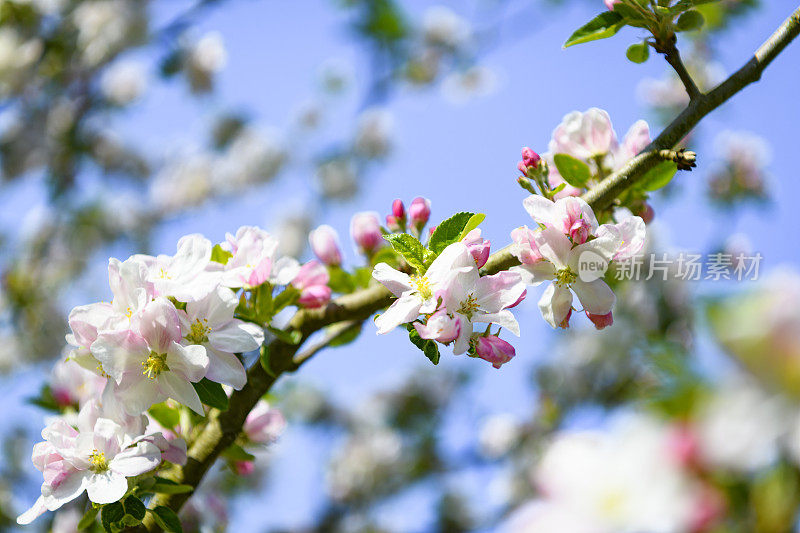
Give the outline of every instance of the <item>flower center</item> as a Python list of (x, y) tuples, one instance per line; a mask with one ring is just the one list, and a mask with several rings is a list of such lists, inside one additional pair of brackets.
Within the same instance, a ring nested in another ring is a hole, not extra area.
[(417, 291), (422, 298), (422, 299), (426, 300), (432, 297), (432, 291), (430, 285), (430, 281), (424, 276), (412, 276), (411, 279), (412, 284), (415, 286)]
[(160, 273), (159, 275), (161, 279), (171, 279), (171, 277), (167, 271), (162, 267), (160, 269)]
[(471, 320), (473, 314), (478, 308), (477, 298), (475, 297), (473, 293), (470, 293), (465, 300), (462, 301), (458, 312), (464, 315)]
[(93, 472), (97, 473), (101, 473), (107, 471), (109, 467), (108, 462), (104, 453), (105, 452), (100, 452), (95, 448), (89, 458), (90, 468)]
[(150, 379), (154, 379), (161, 373), (170, 370), (166, 363), (166, 354), (160, 354), (153, 352), (151, 352), (146, 361), (142, 362), (143, 369), (143, 374), (148, 376)]
[(208, 320), (198, 318), (190, 327), (190, 332), (186, 335), (186, 339), (193, 344), (202, 344), (208, 342), (208, 334), (211, 330), (211, 328), (208, 324)]
[(567, 287), (576, 281), (578, 277), (576, 273), (572, 271), (569, 267), (567, 267), (556, 271), (555, 276), (555, 282), (557, 286), (563, 287)]

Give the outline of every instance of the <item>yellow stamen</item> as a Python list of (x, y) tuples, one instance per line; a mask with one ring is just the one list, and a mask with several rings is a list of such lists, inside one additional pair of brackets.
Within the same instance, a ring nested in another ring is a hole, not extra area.
[(422, 298), (426, 300), (432, 297), (432, 291), (430, 285), (430, 281), (424, 276), (411, 276), (411, 283), (415, 286), (417, 291)]
[(477, 298), (472, 293), (467, 296), (466, 300), (461, 302), (461, 306), (458, 311), (461, 314), (465, 315), (469, 319), (471, 319), (473, 314), (478, 308)]
[(186, 339), (193, 344), (202, 344), (208, 342), (208, 333), (210, 333), (212, 329), (208, 324), (208, 319), (197, 319), (190, 325), (190, 332), (186, 335)]
[(146, 361), (142, 362), (143, 369), (143, 374), (148, 376), (150, 379), (154, 379), (161, 373), (170, 370), (166, 363), (166, 354), (158, 354), (152, 351)]
[(567, 287), (576, 281), (578, 277), (576, 273), (572, 271), (569, 267), (566, 267), (555, 272), (555, 285), (562, 287)]
[(90, 468), (93, 472), (97, 473), (101, 473), (107, 471), (109, 467), (108, 462), (104, 453), (105, 452), (100, 452), (95, 448), (89, 458)]

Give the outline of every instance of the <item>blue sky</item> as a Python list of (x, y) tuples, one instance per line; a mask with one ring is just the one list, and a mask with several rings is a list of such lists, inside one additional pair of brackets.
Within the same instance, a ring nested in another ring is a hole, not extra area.
[[(549, 11), (535, 10), (527, 21), (514, 21), (532, 28), (529, 35), (504, 35), (500, 45), (484, 57), (484, 64), (499, 73), (500, 85), (494, 93), (460, 106), (450, 103), (436, 90), (401, 90), (388, 104), (395, 117), (395, 147), (391, 157), (370, 172), (358, 197), (348, 204), (329, 206), (318, 221), (331, 224), (343, 235), (349, 260), (356, 259), (346, 237), (351, 213), (367, 209), (386, 213), (393, 198), (430, 197), (436, 221), (462, 209), (487, 213), (483, 232), (498, 249), (508, 243), (510, 230), (529, 221), (521, 205), (522, 193), (515, 181), (519, 150), (524, 144), (544, 152), (552, 130), (567, 112), (597, 106), (608, 111), (620, 136), (639, 118), (651, 119), (636, 98), (637, 83), (645, 77), (661, 77), (667, 65), (655, 55), (643, 66), (625, 60), (625, 47), (641, 38), (638, 30), (627, 28), (613, 39), (562, 50), (561, 45), (570, 32), (604, 8), (600, 0)], [(796, 158), (800, 107), (796, 94), (800, 83), (800, 45), (794, 44), (769, 67), (761, 82), (747, 89), (701, 124), (703, 136), (690, 146), (699, 153), (699, 169), (679, 175), (681, 194), (667, 201), (653, 200), (662, 231), (674, 247), (702, 251), (717, 245), (720, 236), (744, 231), (764, 257), (766, 271), (781, 263), (799, 262), (795, 199), (800, 197)], [(358, 79), (363, 81), (367, 62), (343, 27), (344, 18), (325, 1), (265, 3), (232, 0), (200, 22), (200, 29), (221, 31), (229, 54), (228, 66), (219, 77), (217, 94), (197, 102), (187, 99), (181, 83), (154, 86), (144, 100), (118, 119), (121, 135), (160, 152), (162, 147), (203, 139), (214, 110), (234, 108), (247, 111), (258, 124), (284, 126), (291, 120), (291, 109), (314, 95), (320, 66), (332, 58), (351, 63)], [(307, 521), (318, 500), (325, 450), (305, 431), (291, 431), (274, 449), (275, 489), (236, 503), (232, 517), (231, 532), (275, 524), (298, 525)], [(428, 362), (396, 332), (379, 340), (368, 324), (362, 338), (352, 346), (320, 354), (302, 368), (302, 377), (346, 402), (361, 402), (369, 393), (401, 381), (410, 369)], [(712, 133), (725, 129), (749, 131), (769, 139), (773, 156), (769, 169), (774, 202), (766, 209), (744, 209), (729, 217), (708, 209), (704, 198), (707, 170), (713, 166)], [(269, 230), (288, 209), (301, 207), (311, 181), (312, 167), (295, 167), (277, 183), (243, 199), (223, 201), (168, 222), (158, 234), (155, 251), (170, 253), (181, 235), (200, 231), (216, 242), (243, 224), (257, 224)], [(533, 396), (526, 387), (530, 365), (545, 358), (553, 335), (534, 306), (541, 290), (533, 289), (518, 315), (524, 335), (516, 344), (518, 357), (499, 372), (485, 364), (471, 392), (471, 411), (478, 417), (493, 412), (531, 413)], [(796, 5), (786, 0), (768, 2), (743, 28), (730, 30), (719, 43), (720, 60), (728, 74), (740, 66)], [(357, 113), (360, 97), (358, 84), (355, 93), (344, 97), (325, 134), (347, 136), (336, 128)], [(0, 394), (19, 403), (42, 373), (39, 368), (20, 381), (0, 380)], [(20, 404), (0, 426), (5, 431), (25, 419), (38, 429), (44, 413)], [(157, 20), (168, 20), (182, 2), (155, 5)], [(440, 365), (482, 365), (445, 354)], [(453, 440), (469, 437), (472, 428), (452, 424)], [(18, 202), (2, 218), (13, 221), (28, 209)], [(35, 201), (37, 188), (28, 185), (14, 195)], [(425, 516), (424, 498), (411, 498), (406, 504)], [(431, 2), (409, 1), (408, 11), (420, 14)], [(463, 2), (440, 2), (469, 17)], [(478, 474), (466, 482), (479, 489), (484, 479)], [(106, 258), (98, 258), (98, 275), (104, 272)]]

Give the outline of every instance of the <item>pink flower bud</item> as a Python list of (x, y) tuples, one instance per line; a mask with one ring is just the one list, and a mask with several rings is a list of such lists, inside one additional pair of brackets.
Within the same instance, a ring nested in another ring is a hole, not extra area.
[(522, 176), (527, 176), (527, 167), (524, 162), (520, 161), (517, 167), (519, 171), (524, 175)]
[(485, 337), (478, 337), (476, 345), (476, 352), (477, 356), (491, 363), (494, 367), (499, 369), (503, 364), (511, 360), (515, 355), (515, 350), (512, 345), (496, 336), (489, 336)]
[(320, 261), (327, 265), (336, 266), (340, 265), (342, 261), (342, 257), (339, 244), (339, 240), (337, 232), (330, 225), (322, 225), (309, 233), (309, 243), (312, 251)]
[(441, 343), (446, 344), (455, 340), (459, 335), (461, 328), (461, 324), (459, 320), (455, 318), (451, 318), (443, 309), (435, 313), (428, 319), (426, 325), (419, 322), (414, 322), (414, 326), (421, 338), (435, 340)]
[(431, 211), (429, 200), (421, 197), (417, 197), (412, 202), (408, 210), (409, 219), (414, 228), (415, 228), (419, 231), (426, 225), (430, 217)]
[(613, 11), (614, 5), (620, 2), (620, 0), (604, 0), (606, 5), (608, 9)]
[(405, 219), (405, 208), (403, 202), (399, 199), (395, 199), (392, 204), (392, 215), (398, 219)]
[(541, 157), (534, 151), (528, 147), (524, 147), (522, 150), (522, 158), (521, 165), (525, 167), (526, 169), (523, 174), (527, 173), (527, 167), (538, 167)]
[(299, 305), (308, 308), (318, 308), (330, 302), (332, 290), (326, 285), (313, 285), (303, 289), (298, 300)]
[(670, 429), (670, 433), (667, 442), (670, 455), (681, 465), (685, 467), (690, 467), (698, 462), (699, 454), (699, 442), (697, 436), (690, 426), (683, 424), (677, 424)]
[(592, 228), (590, 224), (587, 220), (580, 218), (573, 222), (569, 229), (569, 235), (574, 244), (578, 245), (586, 242), (591, 233)]
[(235, 470), (238, 475), (244, 476), (248, 476), (252, 474), (255, 470), (254, 463), (253, 461), (236, 461), (234, 464)]
[(600, 315), (592, 314), (587, 312), (586, 314), (588, 318), (592, 321), (595, 326), (597, 330), (601, 330), (608, 326), (610, 326), (613, 324), (613, 320), (612, 311), (604, 315)]
[(281, 412), (277, 409), (269, 405), (265, 400), (260, 400), (248, 415), (242, 428), (245, 435), (250, 441), (264, 444), (274, 442), (284, 430), (286, 426), (286, 421)]
[(386, 215), (386, 225), (390, 232), (398, 232), (402, 229), (398, 220), (394, 215)]
[(490, 248), (491, 244), (489, 240), (484, 240), (481, 236), (481, 229), (474, 229), (466, 235), (462, 241), (467, 247), (468, 250), (474, 259), (478, 268), (482, 268), (486, 263), (490, 255)]
[(320, 285), (327, 285), (330, 278), (326, 268), (316, 260), (311, 260), (301, 267), (291, 283), (295, 287), (302, 290), (308, 287)]
[(361, 251), (367, 254), (372, 254), (383, 245), (383, 239), (378, 218), (376, 214), (372, 212), (362, 212), (354, 215), (351, 221), (351, 236)]

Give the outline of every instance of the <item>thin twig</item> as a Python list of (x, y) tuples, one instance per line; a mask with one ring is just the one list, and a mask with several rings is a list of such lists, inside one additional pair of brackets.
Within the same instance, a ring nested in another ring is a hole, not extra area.
[(702, 92), (698, 88), (695, 82), (682, 61), (679, 50), (676, 46), (676, 39), (673, 33), (665, 44), (658, 40), (654, 46), (657, 52), (664, 54), (666, 60), (676, 72), (684, 86), (689, 96), (690, 100), (694, 100), (702, 96)]

